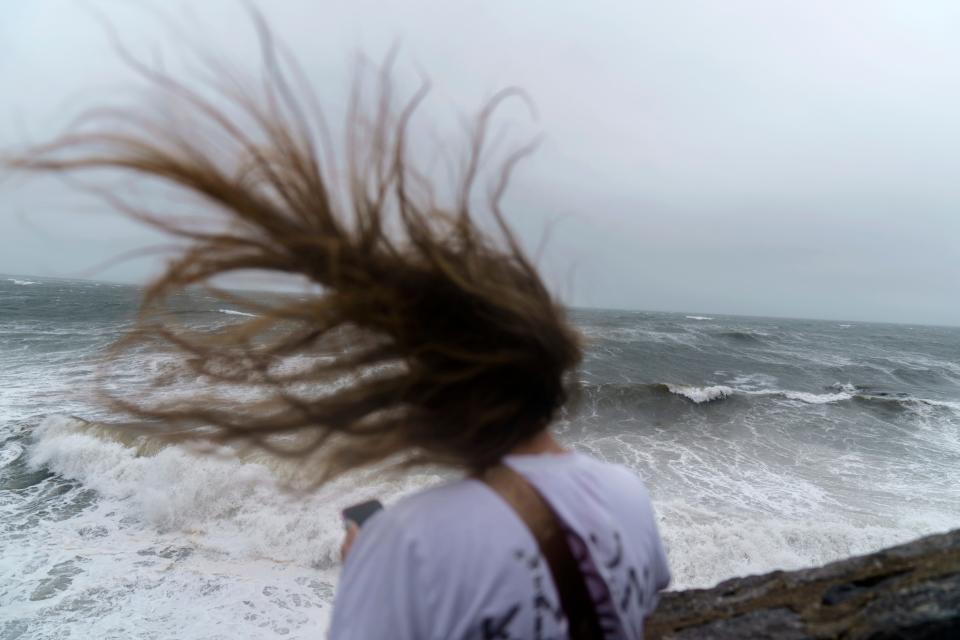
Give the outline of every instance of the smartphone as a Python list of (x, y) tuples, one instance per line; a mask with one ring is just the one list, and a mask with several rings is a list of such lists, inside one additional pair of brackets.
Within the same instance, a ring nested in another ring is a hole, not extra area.
[(347, 508), (342, 510), (342, 515), (345, 521), (353, 522), (358, 526), (362, 526), (365, 521), (376, 512), (383, 509), (383, 505), (379, 500), (373, 499)]

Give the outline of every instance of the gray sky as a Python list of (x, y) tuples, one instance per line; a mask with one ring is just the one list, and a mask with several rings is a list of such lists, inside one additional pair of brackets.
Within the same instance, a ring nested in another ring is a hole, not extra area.
[[(402, 69), (422, 69), (434, 80), (430, 111), (470, 110), (503, 85), (521, 85), (533, 96), (540, 118), (518, 132), (547, 136), (538, 153), (519, 171), (509, 203), (513, 220), (527, 243), (536, 245), (546, 223), (554, 222), (542, 267), (568, 303), (585, 306), (948, 324), (960, 325), (960, 8), (956, 1), (733, 0), (640, 2), (595, 0), (373, 1), (332, 2), (283, 0), (257, 3), (331, 104), (343, 100), (350, 60), (359, 49), (377, 59), (399, 38)], [(71, 0), (0, 1), (0, 146), (52, 135), (76, 106), (105, 99), (130, 80), (90, 10)], [(154, 238), (116, 216), (92, 211), (60, 183), (0, 180), (0, 273), (70, 276)], [(256, 45), (249, 19), (239, 3), (210, 0), (198, 3), (166, 2), (209, 47), (244, 65), (257, 63)], [(106, 13), (135, 52), (176, 58), (177, 47), (155, 18), (132, 2), (93, 2)], [(158, 267), (143, 260), (99, 271), (95, 278), (140, 282)]]

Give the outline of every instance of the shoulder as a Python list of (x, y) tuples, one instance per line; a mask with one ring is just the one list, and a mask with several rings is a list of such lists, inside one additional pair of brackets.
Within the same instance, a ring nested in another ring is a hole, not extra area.
[(434, 532), (437, 526), (449, 528), (458, 521), (455, 515), (468, 513), (464, 505), (484, 499), (466, 480), (438, 486), (411, 495), (373, 516), (363, 525), (343, 567), (333, 611), (330, 637), (339, 639), (391, 638), (406, 640), (428, 637), (435, 617), (433, 613), (446, 597), (438, 579), (443, 573), (437, 570), (437, 554), (445, 557), (456, 556), (448, 547), (463, 539), (463, 530), (457, 530), (440, 537)]
[(462, 556), (465, 549), (484, 551), (512, 540), (532, 538), (526, 528), (509, 507), (491, 489), (481, 482), (468, 478), (449, 482), (425, 489), (404, 497), (371, 518), (360, 531), (355, 548), (359, 555), (381, 555), (402, 550), (419, 561), (429, 558), (420, 565), (423, 571), (455, 561), (459, 566), (465, 562)]
[[(468, 526), (491, 517), (501, 518), (513, 515), (510, 509), (485, 483), (469, 478), (465, 478), (434, 486), (406, 496), (376, 516), (377, 527), (406, 532), (414, 537), (427, 532)], [(637, 474), (623, 465), (603, 461), (582, 453), (572, 453), (569, 458), (559, 463), (546, 456), (512, 457), (508, 459), (510, 465), (537, 484), (539, 480), (565, 483), (598, 485), (606, 497), (621, 497), (634, 503), (638, 501), (649, 502), (649, 496), (646, 486)]]
[(549, 497), (562, 501), (566, 498), (589, 501), (604, 505), (616, 511), (640, 504), (649, 504), (649, 494), (643, 481), (635, 472), (622, 465), (604, 461), (581, 452), (572, 452), (562, 456), (536, 456), (508, 457), (507, 463), (524, 475)]
[(406, 526), (415, 527), (421, 521), (421, 517), (425, 512), (460, 511), (469, 506), (469, 502), (475, 500), (483, 501), (486, 493), (486, 488), (480, 483), (468, 478), (464, 478), (439, 484), (416, 492), (403, 497), (383, 512), (383, 516), (395, 526)]
[(469, 572), (475, 559), (484, 555), (494, 556), (519, 542), (532, 541), (532, 536), (510, 507), (486, 485), (474, 479), (467, 478), (435, 486), (405, 497), (378, 515), (377, 526), (384, 536), (399, 536), (418, 549), (427, 551), (430, 558), (424, 565), (425, 572), (435, 568), (444, 568), (442, 573), (448, 574), (451, 566)]
[(480, 521), (503, 516), (510, 513), (492, 491), (481, 482), (467, 478), (445, 483), (405, 496), (376, 516), (377, 527), (401, 533), (413, 539), (429, 539), (439, 535), (453, 533), (458, 529), (467, 528)]

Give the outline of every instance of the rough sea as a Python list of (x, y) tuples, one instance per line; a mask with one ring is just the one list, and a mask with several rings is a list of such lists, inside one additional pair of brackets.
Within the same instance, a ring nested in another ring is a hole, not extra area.
[[(570, 446), (634, 469), (649, 485), (674, 575), (673, 589), (707, 585), (732, 576), (814, 565), (960, 526), (960, 328), (675, 313), (575, 310), (572, 316), (589, 340), (579, 400), (558, 424), (561, 437)], [(141, 290), (128, 285), (0, 275), (0, 638), (319, 638), (325, 631), (337, 579), (342, 507), (374, 495), (387, 503), (444, 477), (427, 471), (398, 479), (371, 473), (306, 493), (287, 490), (276, 480), (287, 464), (256, 456), (200, 455), (178, 446), (152, 447), (96, 426), (111, 417), (90, 399), (96, 367), (105, 347), (129, 328)], [(163, 369), (163, 357), (140, 350), (125, 356), (109, 386), (137, 394), (149, 374)], [(235, 320), (243, 311), (197, 294), (178, 317), (190, 326), (214, 328)]]

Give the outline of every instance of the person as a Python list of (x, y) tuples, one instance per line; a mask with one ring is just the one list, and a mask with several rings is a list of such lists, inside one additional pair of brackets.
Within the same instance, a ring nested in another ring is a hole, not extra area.
[[(483, 479), (486, 472), (505, 464), (535, 490), (564, 530), (568, 544), (579, 546), (578, 570), (605, 638), (637, 639), (670, 575), (647, 490), (634, 472), (562, 447), (550, 429), (564, 405), (582, 353), (581, 338), (511, 230), (500, 207), (513, 167), (531, 148), (523, 147), (506, 157), (493, 177), (483, 220), (477, 210), (490, 122), (500, 103), (523, 96), (512, 89), (498, 94), (479, 112), (456, 184), (444, 190), (411, 151), (412, 119), (425, 93), (424, 87), (397, 107), (388, 64), (370, 87), (360, 73), (347, 118), (343, 146), (334, 145), (307, 89), (301, 69), (275, 50), (268, 31), (258, 23), (264, 46), (263, 94), (254, 96), (233, 75), (216, 66), (210, 91), (193, 88), (167, 73), (126, 57), (162, 94), (161, 102), (94, 110), (65, 135), (22, 156), (11, 165), (34, 171), (110, 170), (158, 183), (167, 190), (125, 200), (114, 184), (92, 187), (122, 211), (177, 238), (181, 243), (161, 276), (147, 288), (137, 328), (115, 345), (117, 354), (127, 349), (164, 351), (168, 360), (151, 385), (131, 398), (106, 385), (103, 398), (135, 428), (176, 441), (191, 440), (257, 447), (294, 459), (318, 483), (366, 468), (401, 470), (424, 464), (451, 468), (464, 477), (405, 497), (348, 534), (329, 635), (333, 640), (567, 638), (569, 624), (547, 561), (521, 514)], [(244, 303), (251, 317), (210, 334), (176, 322), (184, 292), (200, 284), (235, 304)], [(252, 270), (300, 278), (309, 285), (302, 296), (244, 297), (214, 286), (220, 277)], [(199, 379), (203, 388), (176, 394), (178, 384)], [(172, 189), (177, 199), (160, 199)]]
[[(566, 622), (551, 575), (530, 531), (502, 499), (476, 478), (469, 477), (415, 493), (373, 517), (360, 528), (351, 524), (344, 546), (345, 563), (336, 597), (330, 639), (391, 638), (401, 639), (456, 638), (485, 640), (566, 638)], [(504, 461), (536, 487), (567, 526), (586, 542), (592, 561), (592, 575), (602, 586), (593, 600), (604, 638), (643, 639), (643, 619), (654, 610), (658, 592), (669, 584), (670, 574), (647, 493), (641, 480), (629, 470), (563, 448), (546, 429), (509, 452)]]

